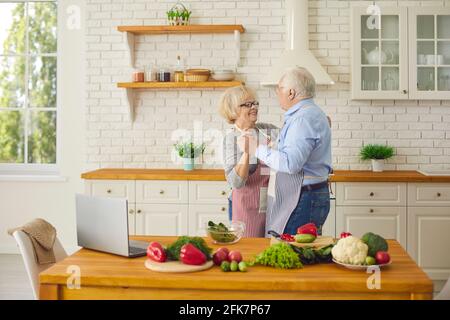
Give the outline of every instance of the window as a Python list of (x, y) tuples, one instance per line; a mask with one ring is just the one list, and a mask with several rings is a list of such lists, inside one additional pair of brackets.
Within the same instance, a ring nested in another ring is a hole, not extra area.
[(5, 168), (17, 167), (21, 169), (26, 168), (47, 168), (56, 167), (57, 159), (57, 14), (57, 1), (26, 1), (14, 2), (0, 0), (0, 167)]

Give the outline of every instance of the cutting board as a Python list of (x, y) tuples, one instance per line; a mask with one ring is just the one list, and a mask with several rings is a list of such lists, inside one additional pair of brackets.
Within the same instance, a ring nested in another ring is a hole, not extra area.
[[(334, 244), (334, 237), (330, 237), (318, 236), (315, 241), (311, 243), (304, 243), (290, 242), (290, 244), (300, 247), (309, 247), (311, 248), (318, 249)], [(280, 242), (281, 241), (277, 239), (273, 237), (272, 236), (270, 245)]]
[(145, 267), (151, 270), (156, 272), (169, 273), (186, 273), (202, 271), (210, 269), (214, 265), (213, 261), (208, 261), (204, 264), (199, 266), (189, 265), (184, 264), (179, 261), (172, 261), (161, 263), (148, 259), (145, 262)]

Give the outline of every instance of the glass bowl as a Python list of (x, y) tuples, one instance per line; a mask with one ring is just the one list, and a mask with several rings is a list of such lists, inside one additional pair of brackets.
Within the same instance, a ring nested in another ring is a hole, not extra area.
[(245, 223), (238, 221), (228, 223), (221, 223), (229, 231), (220, 231), (214, 228), (209, 226), (207, 223), (205, 228), (208, 236), (212, 239), (213, 243), (218, 244), (233, 244), (238, 242), (242, 237), (245, 231)]

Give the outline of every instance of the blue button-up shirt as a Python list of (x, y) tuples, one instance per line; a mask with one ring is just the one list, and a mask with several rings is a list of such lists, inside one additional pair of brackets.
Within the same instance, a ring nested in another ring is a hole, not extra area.
[(331, 143), (331, 131), (327, 117), (320, 107), (315, 104), (313, 99), (306, 99), (301, 101), (289, 109), (284, 116), (285, 120), (284, 125), (279, 134), (277, 150), (261, 144), (257, 149), (256, 153), (256, 157), (261, 160), (272, 169), (281, 172), (292, 174), (304, 171), (305, 178), (303, 184), (306, 185), (318, 183), (327, 180), (329, 174), (332, 170)]

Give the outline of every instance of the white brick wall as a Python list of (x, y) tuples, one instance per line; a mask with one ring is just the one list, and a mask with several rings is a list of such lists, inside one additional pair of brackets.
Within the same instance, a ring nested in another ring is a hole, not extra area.
[[(224, 130), (229, 126), (217, 115), (217, 100), (222, 90), (200, 90), (140, 91), (136, 98), (136, 119), (134, 123), (128, 122), (123, 90), (116, 88), (116, 82), (129, 81), (131, 74), (122, 35), (115, 29), (119, 25), (165, 24), (165, 12), (177, 1), (171, 0), (88, 0), (87, 31), (87, 131), (87, 170), (105, 167), (175, 168), (180, 165), (171, 162), (172, 132), (177, 129), (192, 130), (195, 121), (202, 121), (204, 131), (210, 128)], [(333, 161), (336, 169), (369, 169), (371, 164), (358, 160), (358, 149), (365, 143), (387, 143), (397, 148), (397, 156), (388, 162), (388, 169), (450, 168), (450, 101), (350, 101), (350, 44), (349, 15), (351, 6), (363, 3), (372, 4), (372, 1), (339, 1), (309, 0), (310, 30), (310, 48), (337, 84), (319, 87), (316, 101), (333, 120)], [(260, 86), (259, 81), (284, 48), (285, 31), (284, 0), (243, 1), (229, 0), (185, 0), (193, 12), (192, 23), (243, 24), (246, 29), (241, 42), (241, 65), (238, 69), (239, 78), (256, 90), (261, 104), (260, 119), (278, 125), (282, 124), (282, 115), (273, 90)], [(165, 35), (137, 37), (136, 44), (137, 67), (151, 64), (171, 66), (175, 64), (177, 55), (182, 55), (188, 67), (233, 67), (233, 35)], [(385, 5), (450, 5), (450, 1), (377, 1)]]

